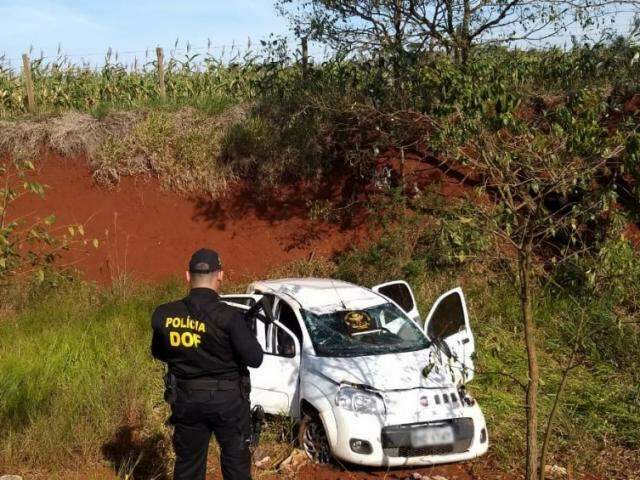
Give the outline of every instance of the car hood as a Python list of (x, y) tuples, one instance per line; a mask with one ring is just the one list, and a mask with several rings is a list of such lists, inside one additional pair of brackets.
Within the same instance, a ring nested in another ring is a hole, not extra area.
[(457, 384), (457, 374), (458, 368), (450, 368), (447, 359), (440, 355), (433, 355), (431, 349), (424, 349), (419, 351), (378, 355), (353, 357), (322, 357), (314, 356), (308, 358), (308, 367), (312, 372), (327, 378), (336, 383), (350, 383), (368, 386), (378, 390), (396, 390), (422, 387), (427, 388), (440, 388)]

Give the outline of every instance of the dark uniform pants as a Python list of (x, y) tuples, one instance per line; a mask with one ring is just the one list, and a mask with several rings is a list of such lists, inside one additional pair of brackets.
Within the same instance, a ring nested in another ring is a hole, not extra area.
[(251, 480), (251, 455), (249, 450), (250, 434), (250, 404), (239, 388), (215, 391), (186, 388), (179, 386), (177, 398), (172, 408), (171, 422), (174, 426), (173, 442), (176, 458), (174, 473), (174, 480), (204, 480), (206, 475), (207, 457), (210, 439), (213, 432), (220, 447), (221, 453), (220, 463), (224, 480)]

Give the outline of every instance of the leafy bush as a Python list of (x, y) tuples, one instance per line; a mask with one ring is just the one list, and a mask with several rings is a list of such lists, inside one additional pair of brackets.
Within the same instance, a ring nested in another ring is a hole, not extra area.
[[(59, 227), (55, 227), (56, 218), (53, 213), (43, 219), (31, 217), (16, 217), (11, 210), (15, 202), (25, 195), (37, 195), (43, 197), (45, 193), (45, 186), (35, 180), (33, 175), (35, 167), (31, 161), (18, 159), (14, 160), (6, 158), (0, 165), (0, 292), (21, 282), (27, 274), (39, 282), (43, 282), (47, 271), (51, 269), (62, 251), (66, 250), (75, 242), (87, 243), (82, 225), (76, 224)], [(98, 246), (97, 240), (92, 239), (93, 246)]]

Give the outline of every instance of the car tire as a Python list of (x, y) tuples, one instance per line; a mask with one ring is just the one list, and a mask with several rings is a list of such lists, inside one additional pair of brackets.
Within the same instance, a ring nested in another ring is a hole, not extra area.
[(305, 414), (300, 424), (298, 434), (298, 443), (300, 447), (311, 461), (317, 464), (325, 464), (330, 463), (331, 457), (330, 449), (328, 439), (322, 421), (318, 415), (313, 415)]

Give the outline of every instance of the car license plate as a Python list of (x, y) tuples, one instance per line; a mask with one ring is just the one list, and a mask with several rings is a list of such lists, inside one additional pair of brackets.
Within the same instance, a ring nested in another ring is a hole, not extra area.
[(453, 428), (448, 425), (444, 425), (440, 426), (432, 426), (415, 429), (411, 431), (411, 441), (412, 447), (418, 448), (423, 447), (438, 445), (450, 444), (454, 442), (454, 437)]

